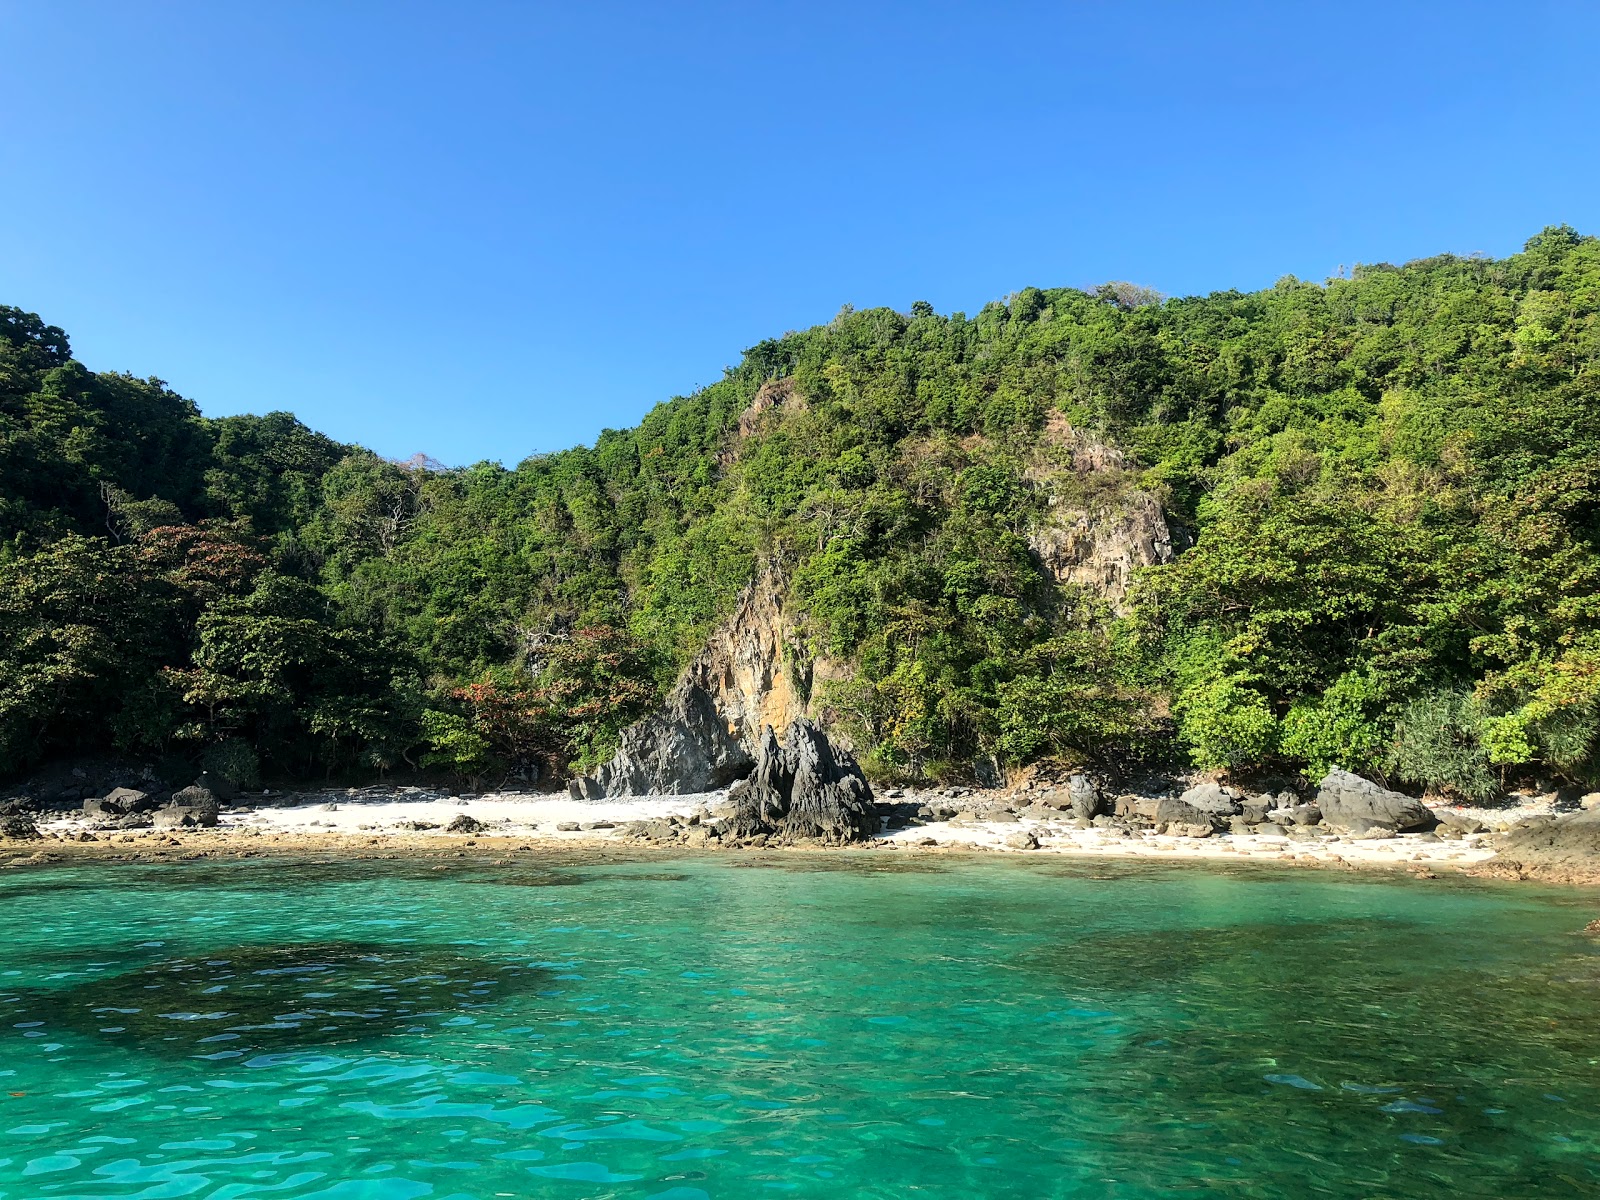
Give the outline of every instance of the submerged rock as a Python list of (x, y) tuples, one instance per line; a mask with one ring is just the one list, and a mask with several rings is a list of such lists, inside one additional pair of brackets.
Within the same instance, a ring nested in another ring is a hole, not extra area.
[(623, 732), (616, 755), (592, 775), (572, 780), (568, 792), (576, 799), (648, 795), (691, 794), (716, 790), (747, 774), (754, 764), (750, 755), (720, 716), (708, 692), (685, 679), (673, 690), (663, 711), (644, 718)]
[(1352, 773), (1335, 768), (1322, 779), (1315, 803), (1325, 823), (1342, 829), (1353, 829), (1358, 819), (1389, 825), (1401, 830), (1430, 828), (1436, 823), (1433, 814), (1421, 800), (1382, 788), (1376, 784)]
[(781, 745), (770, 725), (764, 729), (753, 773), (731, 796), (736, 808), (730, 825), (734, 836), (744, 838), (766, 837), (786, 842), (810, 838), (833, 844), (863, 840), (879, 832), (879, 822), (870, 787), (852, 755), (834, 745), (811, 721), (802, 718), (790, 723)]

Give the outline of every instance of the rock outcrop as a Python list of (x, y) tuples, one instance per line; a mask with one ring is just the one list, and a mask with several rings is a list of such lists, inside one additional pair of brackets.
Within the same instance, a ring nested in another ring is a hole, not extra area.
[(770, 726), (764, 729), (753, 774), (730, 794), (735, 809), (730, 825), (732, 835), (739, 838), (765, 837), (783, 843), (814, 839), (831, 844), (859, 841), (878, 833), (879, 823), (871, 789), (851, 753), (834, 745), (810, 720), (801, 717), (790, 724), (781, 742)]
[(709, 693), (686, 677), (673, 689), (663, 710), (640, 720), (623, 732), (616, 755), (592, 775), (575, 779), (569, 785), (569, 792), (576, 800), (623, 796), (692, 794), (721, 788), (750, 772), (755, 760), (719, 713)]
[(1059, 584), (1079, 587), (1104, 599), (1116, 613), (1124, 613), (1134, 570), (1173, 561), (1177, 547), (1158, 497), (1132, 485), (1133, 475), (1122, 452), (1085, 437), (1056, 413), (1044, 429), (1042, 463), (1028, 472), (1033, 484), (1044, 493), (1047, 514), (1028, 532), (1028, 545), (1041, 565)]
[(1590, 880), (1600, 877), (1600, 809), (1588, 809), (1559, 816), (1538, 818), (1521, 823), (1497, 839), (1498, 862), (1530, 874), (1559, 879)]
[(787, 589), (775, 572), (765, 569), (742, 591), (732, 614), (710, 635), (705, 646), (685, 670), (683, 678), (709, 695), (719, 714), (753, 756), (763, 730), (768, 724), (781, 734), (795, 718), (811, 715), (810, 702), (818, 665), (799, 652), (800, 632), (788, 604)]
[(1315, 803), (1325, 823), (1341, 829), (1354, 830), (1375, 825), (1384, 825), (1399, 830), (1431, 828), (1436, 822), (1432, 812), (1421, 800), (1382, 788), (1370, 781), (1347, 771), (1336, 769), (1329, 772), (1321, 781)]

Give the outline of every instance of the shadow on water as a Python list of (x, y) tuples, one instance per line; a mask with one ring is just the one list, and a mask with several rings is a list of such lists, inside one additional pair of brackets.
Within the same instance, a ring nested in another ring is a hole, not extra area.
[(354, 1044), (394, 1035), (428, 1033), (452, 1018), (486, 1009), (511, 995), (546, 988), (552, 975), (541, 967), (471, 956), (450, 948), (338, 941), (295, 945), (244, 946), (153, 962), (119, 974), (85, 980), (66, 987), (15, 992), (2, 997), (8, 1026), (40, 1036), (87, 1035), (125, 1048), (172, 1056), (200, 1056), (224, 1059)]
[(154, 864), (96, 864), (93, 868), (33, 873), (18, 879), (0, 881), (0, 906), (23, 898), (103, 891), (113, 878), (119, 887), (144, 890), (175, 889), (187, 890), (208, 889), (272, 892), (373, 881), (412, 883), (448, 881), (452, 883), (523, 887), (569, 887), (591, 882), (592, 874), (519, 862), (497, 866), (481, 862), (443, 863), (430, 859), (392, 859), (207, 861)]
[(948, 865), (928, 857), (912, 855), (892, 857), (880, 854), (865, 854), (859, 851), (843, 851), (833, 854), (822, 852), (789, 852), (731, 859), (727, 864), (730, 868), (775, 870), (800, 874), (838, 873), (864, 875), (883, 874), (943, 874), (949, 871)]

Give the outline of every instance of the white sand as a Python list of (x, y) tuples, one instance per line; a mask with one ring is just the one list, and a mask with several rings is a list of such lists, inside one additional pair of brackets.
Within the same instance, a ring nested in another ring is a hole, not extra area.
[[(344, 836), (398, 841), (440, 837), (454, 818), (464, 813), (485, 824), (472, 838), (583, 842), (618, 838), (626, 822), (717, 811), (725, 800), (725, 793), (577, 801), (561, 794), (511, 793), (464, 797), (405, 791), (398, 793), (330, 792), (285, 805), (254, 797), (250, 807), (223, 812), (220, 831), (310, 837)], [(1423, 840), (1419, 834), (1367, 841), (1344, 837), (1304, 841), (1283, 836), (1219, 834), (1204, 838), (1071, 827), (1063, 821), (1024, 818), (1014, 821), (945, 821), (910, 826), (884, 835), (882, 842), (896, 849), (925, 850), (930, 839), (937, 847), (1025, 853), (1128, 857), (1277, 860), (1359, 865), (1401, 864), (1468, 865), (1484, 862), (1495, 855), (1480, 834), (1457, 841)], [(89, 821), (77, 816), (41, 824), (41, 831), (68, 838), (89, 827)], [(1038, 850), (1020, 851), (1006, 845), (1007, 840), (1029, 831), (1040, 841)], [(558, 824), (590, 825), (608, 821), (614, 828), (558, 831)]]

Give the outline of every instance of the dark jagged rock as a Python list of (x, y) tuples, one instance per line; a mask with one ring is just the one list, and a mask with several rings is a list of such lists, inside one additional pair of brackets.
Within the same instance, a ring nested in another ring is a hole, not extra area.
[(1073, 774), (1068, 781), (1068, 791), (1072, 810), (1074, 815), (1084, 820), (1090, 820), (1110, 810), (1099, 786), (1092, 776), (1081, 774)]
[(445, 828), (446, 833), (458, 833), (473, 834), (481, 832), (488, 827), (484, 823), (466, 813), (460, 813)]
[(1391, 826), (1400, 830), (1432, 828), (1437, 821), (1430, 809), (1419, 800), (1384, 788), (1350, 772), (1336, 769), (1329, 772), (1321, 781), (1315, 803), (1327, 825), (1351, 830), (1358, 819)]
[(144, 791), (120, 787), (107, 792), (104, 797), (84, 799), (83, 810), (86, 816), (116, 817), (148, 812), (158, 807), (157, 801)]
[(569, 785), (569, 793), (578, 800), (625, 796), (698, 793), (716, 790), (747, 774), (754, 764), (750, 755), (719, 714), (710, 695), (700, 686), (684, 680), (673, 690), (663, 711), (644, 718), (623, 732), (616, 755), (591, 776), (574, 779)]
[(155, 811), (152, 816), (152, 823), (156, 829), (214, 827), (219, 824), (220, 805), (215, 795), (207, 788), (197, 784), (176, 792), (166, 806)]
[(879, 823), (871, 789), (852, 755), (837, 747), (810, 721), (803, 718), (791, 722), (781, 743), (770, 726), (764, 729), (753, 773), (729, 795), (735, 806), (730, 832), (737, 838), (765, 837), (782, 842), (812, 839), (834, 844), (859, 841), (878, 833)]
[(11, 815), (0, 819), (0, 838), (16, 840), (32, 840), (42, 837), (33, 821), (25, 815)]

